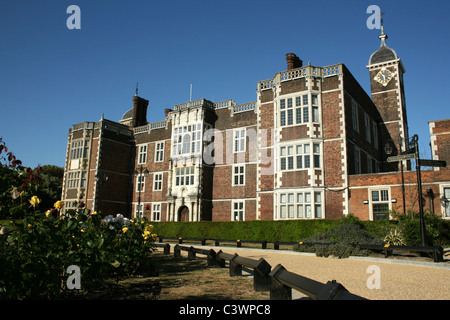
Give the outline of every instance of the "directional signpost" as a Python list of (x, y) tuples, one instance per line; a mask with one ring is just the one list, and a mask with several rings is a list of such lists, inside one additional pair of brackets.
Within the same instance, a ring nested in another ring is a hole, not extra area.
[(434, 160), (420, 159), (419, 162), (420, 166), (431, 167), (446, 167), (446, 161)]
[(414, 159), (416, 160), (416, 166), (418, 186), (418, 192), (420, 215), (420, 228), (421, 234), (422, 246), (426, 246), (425, 231), (425, 227), (423, 214), (422, 191), (421, 174), (420, 167), (446, 167), (446, 161), (434, 160), (420, 159), (419, 153), (418, 140), (418, 136), (414, 135), (410, 144), (410, 146), (414, 147), (400, 155), (389, 157), (387, 158), (387, 162), (397, 162)]
[(387, 162), (399, 162), (399, 161), (415, 159), (415, 154), (413, 153), (411, 154), (403, 154), (396, 156), (389, 157), (387, 158)]

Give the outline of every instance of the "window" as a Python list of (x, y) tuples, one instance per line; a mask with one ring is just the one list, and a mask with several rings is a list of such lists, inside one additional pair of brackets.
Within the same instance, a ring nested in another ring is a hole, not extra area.
[(313, 94), (312, 97), (312, 121), (316, 123), (320, 122), (319, 110), (318, 103), (318, 96)]
[(367, 173), (372, 173), (373, 171), (373, 159), (369, 156), (367, 156)]
[(145, 176), (143, 174), (136, 176), (136, 192), (142, 191), (141, 192), (145, 191)]
[(186, 155), (194, 153), (201, 153), (201, 130), (202, 126), (201, 122), (196, 124), (188, 125), (180, 127), (174, 129), (173, 139), (172, 156), (182, 155)]
[(315, 208), (314, 212), (315, 214), (315, 218), (322, 218), (322, 214), (321, 197), (321, 193), (319, 192), (314, 192), (314, 198)]
[(135, 217), (143, 217), (143, 212), (144, 204), (141, 203), (140, 205), (136, 204), (135, 207)]
[[(293, 145), (284, 146), (280, 147), (280, 171), (295, 170), (308, 169), (312, 167), (317, 168), (321, 168), (321, 147), (320, 143), (307, 143), (303, 144)], [(311, 144), (313, 147), (313, 159), (311, 159)]]
[(80, 186), (81, 188), (85, 188), (86, 186), (86, 172), (81, 172), (81, 177)]
[(310, 219), (314, 218), (319, 219), (323, 218), (322, 205), (322, 192), (319, 191), (315, 192), (306, 192), (293, 192), (283, 193), (279, 194), (279, 204), (278, 219)]
[(163, 174), (164, 173), (154, 173), (154, 178), (153, 191), (160, 191), (162, 190)]
[(241, 185), (245, 185), (245, 165), (235, 165), (237, 166), (233, 166), (233, 185), (236, 186)]
[(360, 174), (361, 172), (361, 162), (360, 149), (356, 147), (355, 146), (354, 153), (355, 174)]
[(382, 190), (372, 190), (371, 193), (372, 208), (373, 218), (375, 220), (381, 220), (386, 218), (386, 215), (390, 209), (389, 195), (389, 191), (388, 189), (384, 189)]
[(378, 129), (377, 125), (375, 121), (373, 121), (373, 127), (372, 125), (373, 131), (373, 138), (374, 146), (377, 150), (378, 148)]
[(365, 124), (365, 131), (366, 139), (369, 143), (371, 142), (371, 138), (370, 133), (371, 132), (370, 127), (370, 119), (367, 113), (364, 114)]
[(233, 221), (244, 221), (244, 202), (242, 201), (234, 201), (232, 204), (232, 217)]
[(164, 147), (165, 143), (163, 142), (157, 142), (159, 143), (155, 143), (155, 162), (162, 162), (164, 159)]
[[(309, 100), (309, 94), (292, 97), (280, 99), (280, 127), (288, 126), (305, 123), (309, 122), (310, 107)], [(318, 95), (312, 95), (312, 122), (319, 122), (320, 118), (319, 113), (319, 108)]]
[(138, 148), (138, 164), (145, 164), (147, 161), (147, 146), (146, 144), (144, 145), (139, 145)]
[(245, 128), (243, 129), (235, 129), (234, 132), (234, 152), (244, 152), (246, 147), (246, 130)]
[(194, 183), (194, 172), (195, 168), (193, 167), (184, 167), (180, 168), (176, 168), (175, 185), (178, 186), (182, 186), (193, 185)]
[(87, 141), (84, 141), (84, 145), (83, 158), (86, 159), (88, 158), (89, 154), (89, 141), (85, 140)]
[(445, 186), (443, 194), (444, 192), (445, 204), (445, 208), (444, 217), (446, 218), (450, 218), (450, 187), (446, 187)]
[(294, 147), (292, 146), (288, 146), (286, 147), (281, 147), (280, 150), (280, 158), (281, 170), (293, 170), (294, 168), (294, 158), (293, 151)]
[(315, 143), (313, 144), (314, 162), (314, 168), (319, 168), (321, 167), (320, 154), (320, 144)]
[(78, 159), (82, 158), (83, 154), (83, 140), (72, 141), (71, 148), (70, 159)]
[(69, 172), (68, 175), (68, 179), (67, 188), (70, 189), (74, 189), (78, 188), (79, 184), (80, 174), (80, 172)]
[(297, 96), (296, 99), (296, 124), (301, 124), (302, 122), (302, 107), (301, 109), (302, 101), (302, 96)]
[(309, 144), (305, 144), (304, 147), (304, 168), (310, 168), (310, 146)]
[(359, 133), (359, 110), (358, 112), (359, 107), (357, 103), (356, 102), (352, 100), (352, 118), (353, 130)]
[(152, 205), (152, 209), (151, 220), (154, 221), (160, 221), (161, 219), (161, 204), (159, 203)]

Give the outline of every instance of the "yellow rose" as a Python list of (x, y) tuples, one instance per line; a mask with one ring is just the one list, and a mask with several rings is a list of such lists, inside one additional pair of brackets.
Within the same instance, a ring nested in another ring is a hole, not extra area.
[(45, 214), (46, 217), (49, 217), (51, 214), (51, 210), (47, 210)]
[(83, 229), (79, 230), (83, 233), (85, 230)]
[(145, 230), (143, 234), (142, 235), (145, 240), (146, 240), (151, 236), (151, 232), (146, 230)]
[(36, 196), (33, 196), (29, 201), (31, 205), (35, 207), (36, 206), (40, 203), (40, 199)]
[(152, 232), (154, 228), (154, 226), (152, 225), (147, 225), (145, 228), (146, 231)]
[(27, 227), (31, 227), (33, 225), (29, 224), (28, 225)]
[(98, 213), (95, 211), (91, 214), (96, 215)]
[(54, 207), (58, 209), (59, 209), (63, 208), (64, 204), (62, 201), (57, 201), (56, 203), (55, 201)]
[(151, 235), (154, 241), (155, 240), (157, 239), (157, 234), (153, 234)]
[(128, 230), (127, 226), (126, 228), (125, 226), (122, 230), (123, 233), (126, 233)]

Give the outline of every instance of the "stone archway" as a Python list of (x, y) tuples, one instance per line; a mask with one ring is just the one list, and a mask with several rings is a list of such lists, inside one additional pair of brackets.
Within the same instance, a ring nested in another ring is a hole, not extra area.
[(178, 213), (178, 221), (187, 222), (189, 221), (189, 210), (187, 206), (183, 206), (179, 208)]

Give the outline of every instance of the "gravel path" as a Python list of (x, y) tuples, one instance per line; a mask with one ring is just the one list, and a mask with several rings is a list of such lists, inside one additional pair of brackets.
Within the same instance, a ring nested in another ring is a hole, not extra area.
[[(254, 259), (264, 258), (273, 268), (280, 263), (288, 271), (325, 283), (333, 279), (340, 283), (351, 293), (373, 300), (450, 300), (450, 261), (438, 263), (430, 262), (395, 259), (355, 257), (343, 259), (316, 257), (315, 254), (289, 251), (278, 251), (241, 248), (219, 247), (209, 247), (217, 251), (221, 250), (224, 252)], [(375, 274), (371, 266), (376, 266), (375, 270), (379, 270), (379, 288), (369, 289), (367, 284), (373, 288), (377, 282), (373, 281)], [(300, 296), (293, 289), (293, 298)]]

